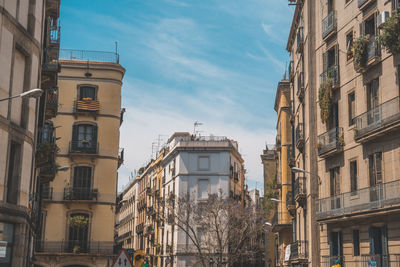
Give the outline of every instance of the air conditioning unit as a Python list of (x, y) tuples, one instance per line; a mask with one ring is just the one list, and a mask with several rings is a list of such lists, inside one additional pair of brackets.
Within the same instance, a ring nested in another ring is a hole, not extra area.
[(385, 12), (380, 13), (377, 18), (377, 27), (380, 28), (388, 19), (390, 15), (388, 11), (383, 11)]

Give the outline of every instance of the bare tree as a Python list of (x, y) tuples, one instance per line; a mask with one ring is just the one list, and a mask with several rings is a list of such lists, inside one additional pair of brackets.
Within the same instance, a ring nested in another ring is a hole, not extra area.
[(262, 254), (263, 250), (263, 239), (265, 219), (264, 213), (261, 208), (254, 206), (245, 207), (236, 201), (230, 198), (224, 198), (220, 195), (209, 195), (208, 199), (204, 200), (199, 200), (191, 199), (189, 195), (179, 198), (171, 194), (165, 202), (165, 211), (164, 215), (169, 224), (173, 224), (186, 235), (189, 241), (184, 248), (180, 247), (177, 250), (184, 251), (189, 255), (195, 256), (203, 267), (208, 267), (211, 259), (217, 267), (225, 265), (232, 266), (244, 259), (247, 262)]

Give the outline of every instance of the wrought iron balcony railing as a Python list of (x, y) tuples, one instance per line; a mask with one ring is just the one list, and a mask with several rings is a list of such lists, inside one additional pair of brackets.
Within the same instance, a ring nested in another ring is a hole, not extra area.
[(326, 37), (336, 29), (336, 11), (331, 11), (322, 21), (322, 38), (324, 38)]
[(291, 250), (290, 259), (291, 261), (307, 259), (308, 255), (308, 252), (307, 241), (305, 241), (297, 240), (290, 245), (290, 252)]
[(300, 149), (304, 146), (305, 139), (304, 141), (304, 124), (302, 123), (298, 123), (296, 127), (296, 146), (299, 150)]
[(51, 200), (53, 197), (53, 188), (51, 187), (46, 187), (42, 189), (42, 199), (46, 199)]
[(98, 196), (98, 189), (89, 188), (81, 187), (66, 187), (68, 188), (64, 188), (64, 200), (96, 200), (97, 202)]
[(327, 78), (333, 79), (332, 80), (333, 86), (336, 87), (340, 85), (340, 78), (339, 71), (339, 67), (338, 65), (334, 65), (330, 67), (320, 75), (320, 82), (321, 84), (325, 82)]
[(370, 36), (368, 41), (367, 48), (366, 56), (367, 58), (367, 62), (370, 63), (372, 59), (376, 59), (377, 60), (380, 58), (381, 54), (381, 49), (380, 45), (377, 40), (376, 36)]
[(301, 53), (302, 49), (303, 49), (304, 41), (304, 37), (303, 26), (300, 26), (297, 32), (296, 43), (297, 41), (297, 52)]
[(98, 62), (102, 62), (119, 63), (119, 54), (114, 52), (94, 51), (80, 50), (64, 49), (60, 49), (60, 54), (59, 58), (62, 59), (71, 60), (92, 61)]
[(367, 2), (371, 0), (358, 0), (358, 6), (359, 8), (365, 4)]
[(400, 122), (400, 107), (399, 96), (392, 99), (381, 104), (375, 108), (370, 110), (358, 116), (354, 119), (356, 123), (355, 134), (355, 139), (357, 140), (373, 132), (379, 131), (380, 129), (384, 129), (385, 126), (392, 125), (397, 122)]
[(48, 31), (49, 37), (49, 44), (54, 45), (59, 45), (60, 43), (60, 26), (58, 25), (50, 25), (49, 28), (49, 33)]
[(339, 264), (339, 266), (343, 266), (344, 262), (344, 257), (342, 256), (322, 256), (322, 262), (321, 266), (324, 267), (329, 267), (334, 266)]
[(35, 240), (35, 251), (38, 253), (53, 254), (66, 253), (103, 255), (113, 255), (114, 253), (113, 248), (114, 250), (114, 242), (92, 241), (75, 240), (69, 241), (49, 241)]
[(329, 152), (336, 151), (336, 150), (344, 145), (344, 137), (343, 128), (341, 127), (336, 127), (323, 134), (318, 136), (318, 141), (317, 145), (318, 151), (318, 155), (321, 156)]
[(58, 89), (56, 86), (55, 88), (49, 89), (46, 90), (46, 107), (45, 114), (48, 119), (55, 117), (57, 115), (58, 107)]
[(304, 177), (297, 177), (295, 181), (294, 189), (294, 193), (296, 201), (300, 201), (305, 199), (307, 195), (306, 180), (306, 178)]
[(292, 223), (292, 218), (290, 214), (287, 210), (282, 209), (282, 210), (275, 211), (275, 213), (272, 219), (272, 223), (273, 227), (284, 225), (291, 225)]
[(94, 142), (90, 140), (74, 140), (70, 142), (70, 148), (69, 152), (72, 153), (78, 153), (97, 154), (98, 152), (98, 143)]
[(400, 203), (400, 180), (394, 181), (378, 185), (357, 190), (357, 191), (343, 193), (336, 196), (333, 196), (317, 200), (317, 210), (316, 214), (318, 219), (325, 219), (330, 217), (341, 216), (364, 211), (375, 210), (388, 206), (399, 205)]

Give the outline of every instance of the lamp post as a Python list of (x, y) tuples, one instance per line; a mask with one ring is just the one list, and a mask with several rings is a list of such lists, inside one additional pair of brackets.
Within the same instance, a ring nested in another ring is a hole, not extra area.
[(316, 176), (318, 179), (319, 186), (322, 182), (321, 179), (318, 174), (312, 173), (303, 169), (295, 167), (292, 167), (291, 169), (293, 173), (302, 173), (307, 174), (305, 173)]
[(32, 89), (30, 90), (17, 95), (9, 97), (2, 99), (0, 99), (0, 103), (2, 101), (9, 100), (11, 99), (20, 97), (24, 99), (27, 98), (38, 98), (42, 95), (43, 91), (44, 90), (40, 89), (36, 88), (37, 89)]

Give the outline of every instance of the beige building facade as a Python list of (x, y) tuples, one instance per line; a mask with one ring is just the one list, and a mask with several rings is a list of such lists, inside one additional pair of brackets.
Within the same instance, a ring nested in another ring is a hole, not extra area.
[[(342, 1), (327, 0), (323, 1), (297, 1), (287, 48), (291, 56), (289, 76), (291, 82), (292, 118), (292, 131), (295, 138), (293, 142), (294, 150), (292, 165), (295, 169), (295, 186), (300, 179), (305, 180), (306, 201), (300, 202), (295, 187), (294, 202), (296, 206), (295, 223), (295, 241), (291, 247), (291, 265), (330, 266), (337, 264), (348, 266), (395, 266), (399, 264), (399, 241), (400, 226), (398, 218), (400, 214), (398, 196), (400, 150), (399, 121), (400, 107), (399, 102), (399, 55), (392, 55), (377, 42), (377, 38), (382, 32), (382, 27), (399, 5), (399, 1), (346, 0)], [(364, 48), (360, 51), (356, 46), (361, 43)]]
[[(0, 260), (0, 266), (27, 266), (32, 259), (32, 239), (35, 234), (36, 226), (36, 212), (34, 199), (37, 182), (35, 168), (35, 153), (40, 125), (36, 127), (42, 116), (39, 110), (45, 108), (41, 100), (30, 98), (23, 98), (19, 97), (9, 100), (5, 99), (36, 88), (44, 89), (43, 98), (47, 95), (47, 88), (42, 88), (44, 60), (43, 56), (44, 52), (51, 43), (56, 50), (59, 44), (58, 14), (60, 1), (30, 0), (1, 0), (0, 5), (0, 121), (0, 193), (0, 238), (2, 253)], [(53, 57), (58, 58), (58, 52)]]
[(122, 121), (123, 110), (121, 110), (121, 87), (125, 70), (118, 62), (118, 54), (101, 52), (66, 50), (60, 50), (60, 57), (61, 71), (58, 78), (59, 92), (59, 102), (58, 115), (51, 121), (57, 130), (56, 134), (58, 151), (56, 161), (58, 166), (69, 167), (66, 171), (59, 171), (54, 180), (42, 184), (42, 225), (40, 239), (36, 241), (35, 257), (37, 266), (63, 266), (68, 265), (91, 266), (106, 266), (111, 263), (114, 256), (114, 235), (117, 189), (117, 171), (123, 160), (123, 150), (119, 149), (119, 128)]

